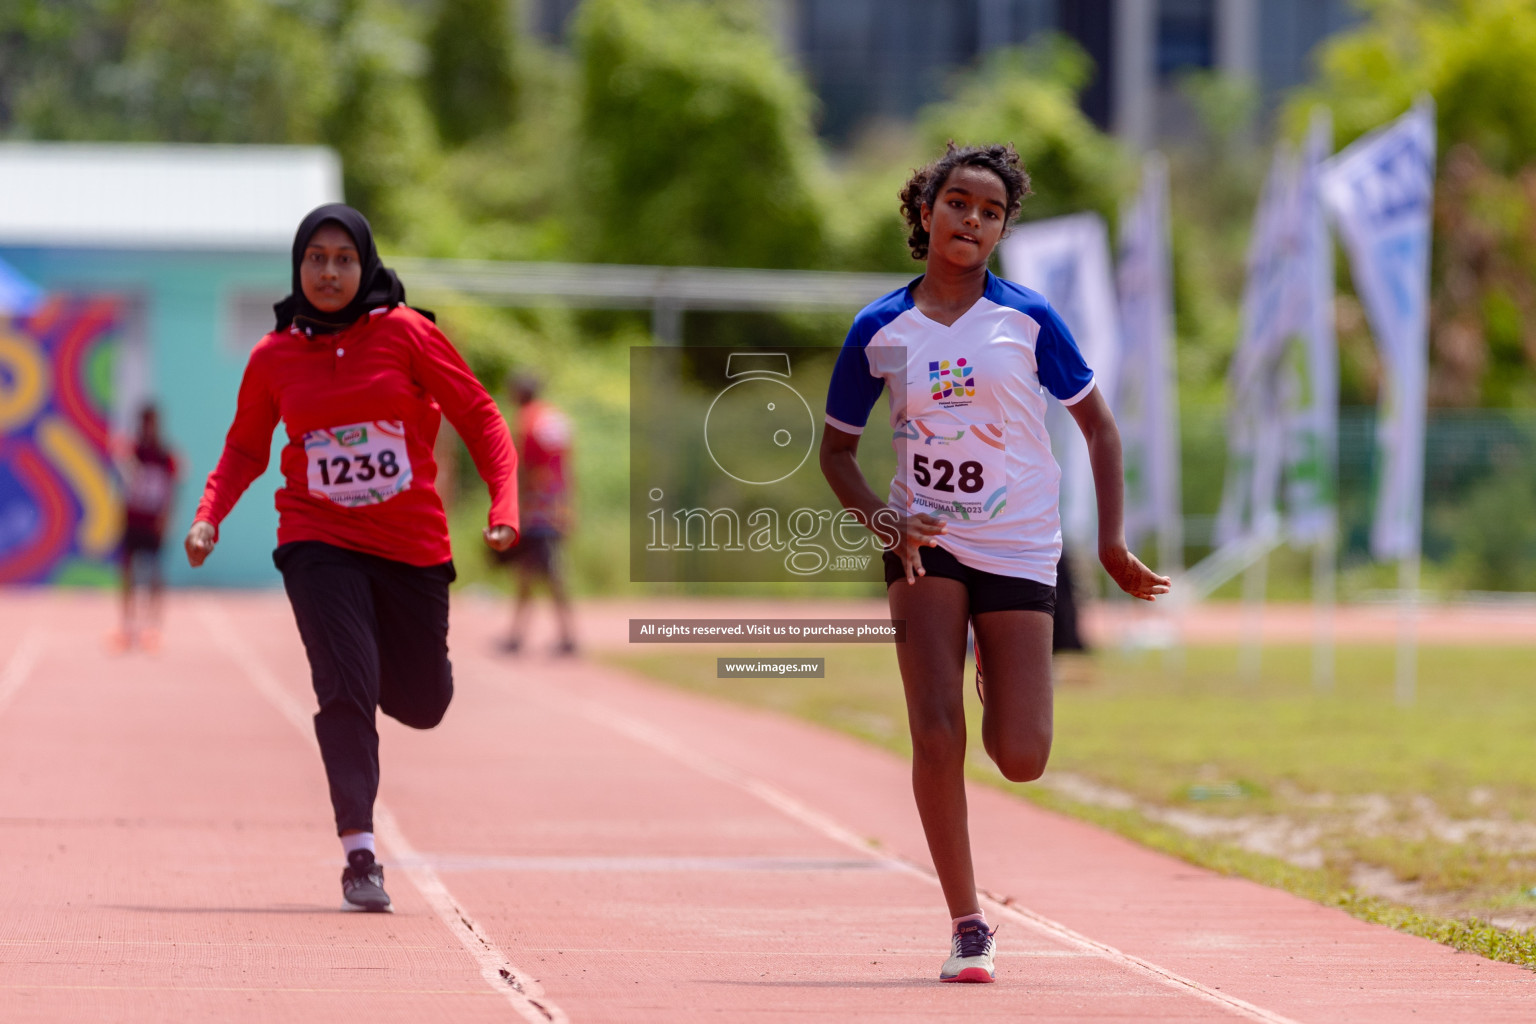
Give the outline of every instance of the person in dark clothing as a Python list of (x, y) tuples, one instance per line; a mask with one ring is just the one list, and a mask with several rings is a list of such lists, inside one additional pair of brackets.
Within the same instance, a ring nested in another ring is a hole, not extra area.
[(1053, 652), (1067, 651), (1082, 652), (1087, 650), (1087, 645), (1081, 634), (1073, 575), (1073, 565), (1070, 555), (1064, 550), (1057, 568), (1056, 601), (1053, 625), (1052, 648)]
[[(179, 474), (179, 460), (161, 439), (157, 407), (148, 403), (140, 412), (137, 435), (124, 445), (118, 461), (124, 482), (124, 523), (121, 556), (122, 584), (122, 626), (112, 638), (112, 647), (123, 651), (138, 644), (148, 651), (158, 649), (163, 595), (163, 577), (160, 553)], [(146, 584), (147, 600), (141, 608), (136, 595), (140, 583)]]
[(200, 566), (216, 546), (219, 526), (246, 488), (266, 470), (272, 433), (281, 420), (288, 433), (281, 459), (284, 483), (277, 493), (278, 549), (274, 552), (306, 651), (320, 708), (314, 722), (347, 865), (342, 875), (343, 909), (390, 911), (374, 844), (373, 808), (379, 783), (377, 709), (416, 729), (431, 729), (442, 719), (454, 693), (447, 647), (448, 587), (455, 576), (444, 508), (434, 485), (437, 469), (433, 447), (444, 414), (466, 443), (492, 496), (485, 541), (498, 552), (517, 541), (516, 452), (497, 406), (429, 315), (406, 306), (404, 286), (379, 260), (367, 220), (353, 208), (332, 203), (311, 212), (300, 225), (293, 246), (293, 293), (276, 306), (277, 325), (253, 350), (241, 385), (235, 418), (186, 540), (189, 562)]
[(496, 556), (499, 561), (517, 567), (517, 581), (512, 630), (501, 649), (515, 655), (522, 647), (535, 583), (542, 583), (549, 588), (559, 631), (555, 654), (567, 655), (576, 653), (575, 624), (564, 577), (561, 554), (564, 540), (571, 528), (570, 486), (572, 430), (568, 418), (552, 404), (540, 399), (538, 379), (526, 375), (515, 378), (510, 393), (518, 408), (515, 443), (519, 454), (519, 486), (524, 528), (520, 544)]

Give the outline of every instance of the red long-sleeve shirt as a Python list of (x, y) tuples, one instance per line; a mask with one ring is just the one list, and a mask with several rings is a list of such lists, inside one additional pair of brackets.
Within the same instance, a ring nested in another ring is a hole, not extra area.
[(235, 418), (217, 467), (210, 475), (195, 518), (217, 526), (268, 464), (272, 433), (281, 419), (289, 436), (279, 461), (285, 481), (274, 498), (279, 515), (278, 543), (315, 540), (419, 566), (438, 565), (452, 558), (446, 517), (434, 484), (437, 468), (432, 449), (444, 413), (464, 440), (492, 496), (489, 524), (519, 528), (515, 448), (499, 409), (442, 332), (431, 321), (405, 306), (375, 312), (338, 333), (311, 338), (293, 329), (268, 333), (252, 351), (240, 388)]

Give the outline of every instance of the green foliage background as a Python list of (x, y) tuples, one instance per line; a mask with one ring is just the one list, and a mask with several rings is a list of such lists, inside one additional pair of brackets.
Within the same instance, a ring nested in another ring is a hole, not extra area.
[(588, 258), (617, 263), (688, 264), (782, 267), (815, 267), (823, 255), (822, 218), (814, 192), (818, 153), (811, 123), (812, 97), (808, 87), (780, 55), (769, 37), (733, 6), (693, 0), (590, 0), (581, 7), (575, 31), (575, 51), (581, 68), (580, 167), (588, 229), (577, 249)]
[[(944, 96), (907, 122), (876, 124), (835, 153), (816, 136), (816, 99), (751, 0), (585, 0), (565, 48), (520, 35), (515, 6), (499, 0), (12, 0), (0, 5), (0, 138), (330, 144), (343, 156), (346, 196), (373, 220), (387, 255), (911, 271), (895, 195), (913, 168), (939, 155), (945, 142), (1013, 141), (1034, 178), (1026, 220), (1092, 208), (1113, 222), (1136, 184), (1136, 158), (1084, 118), (1075, 99), (1093, 69), (1075, 44), (1049, 36), (955, 75)], [(1225, 372), (1237, 335), (1245, 249), (1272, 133), (1296, 139), (1314, 103), (1331, 106), (1340, 146), (1402, 112), (1423, 92), (1438, 102), (1441, 152), (1434, 269), (1432, 402), (1441, 407), (1536, 408), (1536, 0), (1363, 0), (1367, 19), (1319, 49), (1316, 75), (1270, 120), (1250, 83), (1192, 75), (1181, 86), (1201, 128), (1170, 148), (1179, 375), (1184, 416), (1186, 510), (1212, 512), (1220, 484)], [(450, 332), (493, 390), (509, 370), (581, 364), (580, 389), (549, 373), (553, 396), (575, 412), (590, 536), (576, 545), (587, 587), (614, 586), (608, 544), (623, 513), (623, 346), (647, 342), (647, 320), (638, 314), (503, 310), (434, 299)], [(1462, 500), (1430, 524), (1456, 538), (1435, 564), (1460, 586), (1530, 586), (1536, 569), (1531, 537), (1481, 527), (1536, 499), (1536, 473), (1492, 471), (1457, 481)], [(684, 331), (690, 344), (837, 344), (846, 317), (690, 314)], [(1338, 320), (1345, 405), (1374, 405), (1379, 374), (1372, 341), (1340, 259)]]
[(459, 145), (508, 125), (513, 120), (516, 85), (510, 50), (509, 6), (502, 0), (441, 0), (426, 40), (430, 56), (425, 80), (426, 94), (443, 139)]
[[(1436, 194), (1435, 241), (1432, 302), (1431, 404), (1446, 406), (1536, 407), (1536, 4), (1529, 0), (1364, 0), (1371, 17), (1358, 28), (1333, 38), (1320, 49), (1317, 78), (1293, 97), (1285, 111), (1285, 125), (1298, 136), (1313, 104), (1326, 104), (1333, 112), (1337, 145), (1342, 146), (1403, 112), (1420, 96), (1431, 96), (1436, 104), (1440, 157)], [(1363, 324), (1354, 323), (1345, 344), (1359, 351)]]

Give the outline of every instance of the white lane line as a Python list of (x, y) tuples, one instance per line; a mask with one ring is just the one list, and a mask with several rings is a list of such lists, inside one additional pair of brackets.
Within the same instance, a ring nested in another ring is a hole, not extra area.
[(483, 990), (426, 989), (335, 988), (251, 986), (200, 986), (181, 984), (159, 985), (16, 984), (0, 984), (0, 990), (19, 991), (108, 991), (131, 992), (169, 992), (278, 993), (395, 995), (463, 995), (483, 998), (493, 995)]
[(26, 680), (40, 659), (44, 645), (43, 634), (34, 627), (25, 634), (0, 673), (0, 711), (3, 711)]
[(802, 857), (624, 856), (517, 856), (434, 854), (419, 854), (409, 862), (397, 856), (396, 864), (419, 864), (444, 872), (470, 872), (481, 871), (514, 872), (595, 873), (608, 872), (628, 873), (807, 872), (861, 872), (890, 870), (886, 864), (869, 858), (843, 859)]
[[(570, 1024), (567, 1015), (546, 996), (537, 980), (511, 962), (451, 893), (431, 865), (425, 863), (404, 834), (391, 810), (380, 800), (374, 808), (375, 832), (399, 859), (402, 869), (452, 934), (477, 962), (481, 975), (494, 991), (504, 996), (521, 1017), (532, 1024)], [(311, 714), (272, 675), (230, 624), (222, 609), (211, 602), (203, 604), (201, 611), (212, 635), (239, 666), (256, 689), (300, 732), (311, 746), (318, 750)]]
[[(527, 947), (528, 951), (573, 954), (686, 956), (693, 957), (723, 956), (744, 958), (779, 957), (867, 960), (872, 957), (917, 957), (927, 960), (933, 957), (935, 951), (931, 948), (919, 950), (873, 950), (833, 951), (779, 950), (755, 950), (744, 952), (718, 949), (693, 949), (636, 947), (620, 948), (562, 946), (558, 947)], [(1027, 959), (1062, 959), (1099, 958), (1097, 953), (1084, 950), (1001, 950), (996, 955), (998, 959), (1022, 958)]]
[[(778, 788), (701, 753), (649, 723), (590, 700), (573, 701), (582, 716), (667, 755), (705, 775), (743, 790), (789, 817), (846, 846), (889, 863), (891, 867), (935, 885), (939, 882), (931, 870), (872, 848), (868, 842), (833, 819), (809, 807)], [(1038, 932), (1136, 972), (1145, 973), (1164, 985), (1227, 1010), (1240, 1017), (1265, 1024), (1297, 1024), (1296, 1021), (1224, 993), (1151, 962), (1085, 936), (1049, 918), (1016, 905), (1012, 900), (983, 891), (982, 895), (1001, 913)]]

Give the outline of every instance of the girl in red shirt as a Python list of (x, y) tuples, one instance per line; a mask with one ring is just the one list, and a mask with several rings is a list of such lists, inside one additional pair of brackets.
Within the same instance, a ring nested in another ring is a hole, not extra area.
[(285, 483), (277, 492), (278, 546), (274, 553), (309, 659), (319, 706), (315, 725), (347, 864), (342, 877), (344, 909), (391, 910), (374, 850), (372, 811), (379, 780), (376, 708), (414, 728), (432, 728), (442, 719), (453, 693), (447, 648), (448, 586), (455, 577), (443, 505), (436, 491), (433, 445), (444, 414), (463, 438), (493, 498), (484, 540), (499, 552), (517, 541), (516, 452), (497, 406), (429, 316), (407, 306), (399, 278), (380, 263), (367, 219), (347, 205), (327, 204), (307, 215), (294, 240), (292, 294), (276, 305), (277, 326), (254, 347), (240, 388), (235, 419), (185, 542), (190, 564), (200, 566), (215, 548), (219, 525), (248, 486), (267, 469), (272, 432), (281, 420), (288, 432), (280, 463)]

